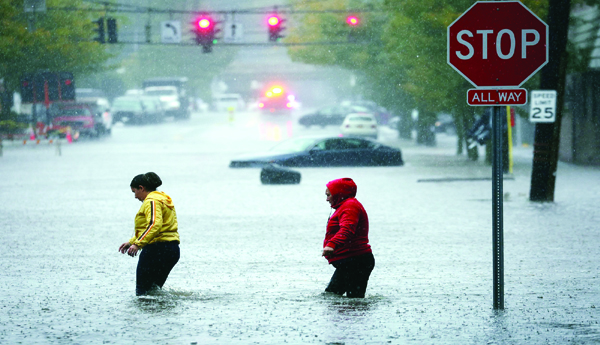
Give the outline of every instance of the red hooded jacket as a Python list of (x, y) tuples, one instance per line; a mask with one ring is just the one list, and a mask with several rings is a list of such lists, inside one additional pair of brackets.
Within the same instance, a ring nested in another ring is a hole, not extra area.
[(349, 178), (343, 178), (330, 181), (327, 185), (332, 197), (332, 207), (335, 211), (328, 220), (324, 245), (334, 248), (333, 254), (327, 257), (329, 263), (339, 260), (372, 252), (368, 239), (369, 225), (367, 213), (361, 203), (355, 198), (357, 187), (353, 180)]

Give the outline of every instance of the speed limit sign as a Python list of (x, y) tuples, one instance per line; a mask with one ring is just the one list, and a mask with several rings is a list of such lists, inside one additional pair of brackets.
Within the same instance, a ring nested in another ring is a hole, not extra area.
[(556, 102), (557, 94), (555, 90), (536, 90), (531, 92), (530, 97), (530, 114), (529, 118), (530, 122), (537, 123), (551, 123), (555, 122), (556, 114)]

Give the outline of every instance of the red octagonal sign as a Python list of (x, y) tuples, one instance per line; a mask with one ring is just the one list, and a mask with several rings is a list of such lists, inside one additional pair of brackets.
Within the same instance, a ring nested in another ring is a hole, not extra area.
[(488, 1), (477, 2), (448, 27), (447, 62), (477, 88), (486, 88), (519, 87), (548, 62), (548, 26), (524, 5), (517, 1)]

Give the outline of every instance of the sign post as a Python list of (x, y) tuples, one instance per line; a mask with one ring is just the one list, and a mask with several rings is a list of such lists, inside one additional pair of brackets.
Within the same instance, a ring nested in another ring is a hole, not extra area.
[(503, 125), (506, 114), (501, 106), (527, 104), (527, 91), (518, 88), (548, 62), (548, 26), (538, 17), (519, 1), (478, 1), (447, 27), (447, 63), (478, 89), (467, 90), (467, 104), (474, 106), (493, 106), (492, 137), (493, 167), (492, 171), (493, 217), (493, 309), (504, 309), (503, 200), (503, 167), (502, 157)]

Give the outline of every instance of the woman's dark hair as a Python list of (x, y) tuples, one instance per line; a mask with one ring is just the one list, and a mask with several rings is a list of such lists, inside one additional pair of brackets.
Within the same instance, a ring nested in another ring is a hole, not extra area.
[(137, 188), (142, 185), (147, 191), (155, 191), (157, 187), (161, 186), (162, 182), (160, 178), (155, 172), (149, 172), (145, 174), (140, 174), (134, 177), (130, 185), (131, 188)]

